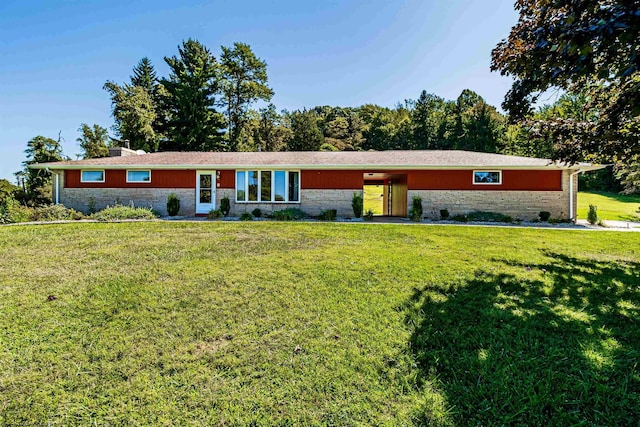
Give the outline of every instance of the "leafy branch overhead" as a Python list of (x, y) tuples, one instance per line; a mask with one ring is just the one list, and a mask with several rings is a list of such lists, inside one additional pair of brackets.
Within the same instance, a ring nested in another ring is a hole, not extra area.
[(556, 157), (574, 162), (591, 155), (599, 159), (635, 161), (640, 153), (640, 3), (635, 1), (591, 0), (573, 1), (519, 0), (515, 5), (521, 16), (507, 39), (500, 42), (492, 52), (492, 69), (516, 78), (502, 106), (510, 115), (512, 120), (522, 120), (530, 117), (533, 106), (543, 91), (553, 88), (586, 95), (588, 99), (587, 108), (597, 111), (597, 116), (590, 120), (564, 119), (557, 118), (540, 123), (539, 126), (556, 140)]

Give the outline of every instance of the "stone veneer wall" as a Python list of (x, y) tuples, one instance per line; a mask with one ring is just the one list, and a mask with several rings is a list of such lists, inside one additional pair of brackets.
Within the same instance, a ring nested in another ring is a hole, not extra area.
[(173, 193), (177, 195), (180, 200), (180, 208), (179, 215), (190, 216), (195, 215), (195, 190), (191, 189), (149, 188), (150, 189), (140, 188), (65, 188), (61, 190), (59, 202), (67, 207), (72, 208), (85, 213), (89, 212), (89, 203), (92, 196), (94, 201), (96, 210), (101, 210), (108, 206), (112, 206), (118, 203), (124, 205), (128, 205), (132, 203), (137, 207), (149, 207), (163, 215), (167, 215), (166, 205), (169, 194)]
[[(505, 191), (493, 190), (489, 191), (477, 190), (408, 190), (409, 205), (413, 196), (422, 197), (424, 216), (436, 219), (440, 217), (439, 209), (447, 209), (451, 215), (463, 214), (475, 211), (484, 211), (501, 213), (524, 220), (530, 220), (537, 219), (540, 211), (549, 211), (552, 218), (569, 219), (569, 178), (571, 174), (564, 170), (562, 178), (562, 191)], [(574, 180), (574, 191), (577, 191), (577, 182)], [(574, 203), (577, 198), (574, 193)]]
[(353, 217), (353, 213), (351, 202), (354, 190), (320, 190), (302, 189), (300, 195), (301, 203), (236, 203), (234, 189), (217, 189), (216, 194), (216, 208), (219, 208), (221, 199), (226, 195), (229, 197), (231, 207), (230, 216), (238, 216), (245, 212), (251, 212), (257, 208), (261, 209), (264, 214), (268, 214), (274, 211), (282, 210), (291, 207), (298, 208), (310, 215), (319, 215), (323, 210), (330, 209), (336, 209), (338, 217)]
[[(479, 210), (503, 213), (524, 220), (536, 219), (540, 211), (545, 210), (551, 213), (552, 218), (569, 218), (569, 186), (570, 172), (564, 170), (562, 180), (562, 191), (520, 191), (446, 190), (408, 190), (408, 203), (410, 208), (412, 196), (416, 195), (422, 197), (425, 216), (439, 219), (439, 209), (448, 209), (451, 215)], [(65, 206), (87, 213), (89, 208), (89, 199), (93, 197), (97, 211), (109, 205), (113, 205), (118, 201), (122, 204), (128, 204), (132, 202), (137, 206), (150, 206), (165, 216), (167, 198), (170, 193), (174, 193), (180, 198), (181, 206), (179, 214), (189, 216), (195, 215), (195, 189), (121, 188), (64, 188), (64, 173), (59, 173), (60, 197), (59, 202)], [(301, 190), (301, 203), (235, 203), (234, 189), (220, 189), (216, 190), (216, 208), (220, 207), (220, 200), (227, 194), (231, 202), (230, 216), (238, 216), (243, 212), (259, 208), (266, 214), (291, 207), (297, 207), (311, 215), (318, 215), (322, 211), (328, 209), (336, 209), (338, 217), (353, 217), (351, 202), (353, 194), (356, 190)], [(577, 176), (574, 176), (574, 209), (577, 205)]]

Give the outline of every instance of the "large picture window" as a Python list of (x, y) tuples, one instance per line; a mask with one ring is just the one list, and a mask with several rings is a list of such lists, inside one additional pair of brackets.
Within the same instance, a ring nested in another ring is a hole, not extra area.
[(501, 171), (473, 171), (473, 184), (481, 184), (479, 185), (485, 184), (494, 185), (501, 184)]
[(238, 170), (236, 173), (236, 202), (298, 202), (300, 189), (299, 180), (300, 171), (266, 170)]
[(81, 170), (81, 182), (86, 183), (105, 183), (105, 174), (104, 170)]

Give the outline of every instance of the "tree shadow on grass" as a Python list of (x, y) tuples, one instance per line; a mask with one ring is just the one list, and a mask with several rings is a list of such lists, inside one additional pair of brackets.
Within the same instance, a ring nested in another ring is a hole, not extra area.
[[(640, 264), (636, 262), (608, 262), (576, 258), (556, 253), (546, 253), (547, 262), (535, 266), (501, 260), (509, 273), (478, 271), (472, 281), (444, 288), (427, 287), (416, 291), (410, 301), (407, 321), (412, 330), (410, 348), (419, 371), (419, 381), (423, 387), (434, 384), (445, 394), (452, 422), (458, 425), (593, 425), (639, 425), (640, 419)], [(431, 408), (425, 406), (418, 416), (418, 423), (433, 424)]]

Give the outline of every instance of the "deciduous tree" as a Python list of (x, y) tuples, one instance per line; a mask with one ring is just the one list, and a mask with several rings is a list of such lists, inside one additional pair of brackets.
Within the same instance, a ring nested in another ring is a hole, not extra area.
[(76, 139), (80, 146), (83, 152), (81, 155), (85, 159), (105, 157), (109, 155), (109, 151), (108, 148), (111, 144), (107, 129), (95, 124), (91, 127), (88, 125), (83, 123), (78, 130), (81, 132), (81, 136)]
[(64, 160), (60, 140), (56, 140), (42, 136), (37, 136), (27, 142), (27, 149), (25, 150), (26, 160), (22, 163), (25, 168), (21, 175), (25, 177), (26, 201), (36, 204), (46, 203), (51, 201), (51, 172), (46, 169), (32, 169), (28, 167), (30, 164), (53, 162)]
[(324, 137), (318, 126), (318, 120), (315, 114), (311, 111), (304, 110), (291, 112), (289, 116), (291, 125), (292, 135), (288, 148), (287, 146), (288, 151), (318, 151), (324, 142)]
[(508, 38), (499, 43), (492, 53), (492, 69), (516, 78), (502, 105), (516, 121), (530, 116), (533, 104), (544, 90), (558, 88), (575, 93), (585, 93), (589, 98), (589, 106), (598, 112), (597, 120), (555, 119), (540, 123), (556, 140), (556, 157), (575, 162), (593, 154), (600, 159), (622, 160), (634, 158), (640, 151), (640, 3), (636, 0), (621, 1), (611, 0), (551, 1), (543, 0), (518, 0), (516, 7), (520, 15)]

